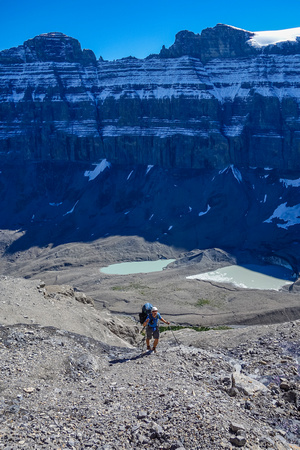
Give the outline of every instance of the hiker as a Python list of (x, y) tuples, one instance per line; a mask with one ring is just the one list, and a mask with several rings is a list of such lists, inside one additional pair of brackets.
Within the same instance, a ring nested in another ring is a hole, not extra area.
[(162, 318), (156, 307), (152, 307), (150, 314), (147, 317), (143, 325), (146, 329), (146, 337), (147, 351), (151, 350), (150, 345), (150, 341), (152, 337), (154, 338), (154, 342), (153, 344), (152, 351), (156, 352), (156, 348), (158, 344), (159, 338), (159, 330), (158, 321), (160, 320), (166, 324), (169, 325), (171, 323)]

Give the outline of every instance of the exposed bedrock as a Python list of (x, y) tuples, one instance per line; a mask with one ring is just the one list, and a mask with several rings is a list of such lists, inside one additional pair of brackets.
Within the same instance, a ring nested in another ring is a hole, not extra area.
[(50, 33), (38, 36), (18, 47), (0, 52), (0, 149), (2, 158), (38, 160), (97, 161), (103, 157), (117, 164), (150, 164), (168, 168), (223, 169), (231, 164), (241, 167), (267, 167), (294, 170), (300, 170), (300, 122), (299, 117), (300, 59), (299, 42), (287, 42), (260, 48), (250, 45), (253, 33), (223, 25), (205, 30), (199, 35), (185, 31), (178, 33), (173, 46), (143, 60), (130, 57), (115, 61), (97, 60), (91, 50), (82, 50), (78, 41), (60, 33)]

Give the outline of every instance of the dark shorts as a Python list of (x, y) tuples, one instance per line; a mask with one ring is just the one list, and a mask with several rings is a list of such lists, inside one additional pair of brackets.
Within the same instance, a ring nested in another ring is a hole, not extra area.
[(151, 339), (153, 337), (155, 339), (159, 339), (159, 329), (157, 328), (154, 330), (152, 327), (148, 326), (146, 328), (147, 339)]

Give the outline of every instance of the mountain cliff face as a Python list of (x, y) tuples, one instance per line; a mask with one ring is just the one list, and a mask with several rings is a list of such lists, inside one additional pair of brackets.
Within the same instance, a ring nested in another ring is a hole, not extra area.
[(23, 229), (26, 234), (7, 251), (16, 252), (30, 247), (74, 241), (88, 241), (111, 234), (128, 235), (138, 234), (150, 241), (157, 241), (183, 249), (216, 247), (248, 250), (288, 261), (297, 273), (300, 265), (299, 239), (300, 215), (300, 29), (295, 29), (288, 39), (282, 31), (274, 34), (254, 33), (223, 25), (205, 30), (199, 35), (186, 31), (178, 33), (174, 44), (168, 49), (163, 47), (160, 53), (141, 60), (131, 57), (115, 61), (97, 60), (91, 50), (82, 50), (78, 41), (59, 33), (48, 33), (27, 41), (21, 46), (0, 52), (0, 229)]
[(178, 33), (174, 44), (168, 49), (163, 48), (159, 55), (153, 55), (143, 60), (128, 58), (110, 62), (96, 59), (91, 50), (82, 50), (78, 41), (59, 33), (40, 35), (18, 47), (0, 52), (0, 150), (3, 157), (37, 160), (97, 161), (102, 158), (120, 164), (148, 164), (177, 168), (211, 168), (224, 169), (228, 165), (300, 169), (300, 115), (299, 111), (300, 85), (300, 40), (286, 41), (271, 45), (260, 45), (255, 41), (256, 34), (224, 25), (204, 30), (200, 35), (185, 31)]

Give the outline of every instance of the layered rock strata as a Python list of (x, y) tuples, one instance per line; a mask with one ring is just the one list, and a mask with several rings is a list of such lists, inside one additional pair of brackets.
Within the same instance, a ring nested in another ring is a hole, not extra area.
[(41, 160), (95, 161), (104, 158), (120, 164), (149, 164), (175, 168), (211, 168), (222, 169), (228, 165), (282, 168), (292, 170), (299, 170), (300, 136), (299, 103), (300, 46), (298, 40), (261, 46), (256, 43), (254, 33), (223, 25), (204, 30), (200, 35), (185, 31), (178, 33), (173, 46), (143, 60), (130, 57), (115, 61), (96, 60), (93, 52), (81, 49), (79, 41), (59, 33), (50, 33), (38, 36), (18, 47), (0, 52), (0, 149), (2, 157)]

